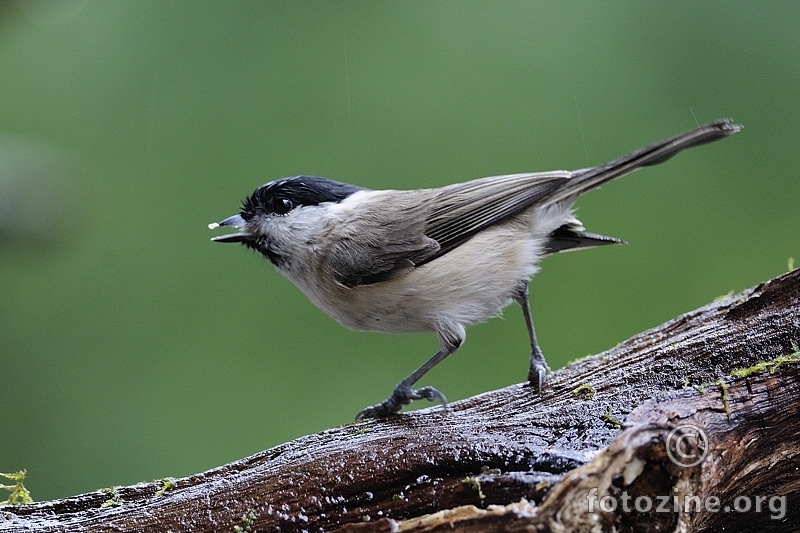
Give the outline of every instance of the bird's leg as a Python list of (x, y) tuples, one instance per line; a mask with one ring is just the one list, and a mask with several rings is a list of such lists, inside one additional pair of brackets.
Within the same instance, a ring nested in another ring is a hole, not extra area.
[(464, 330), (462, 326), (454, 325), (457, 327), (438, 331), (440, 342), (440, 350), (421, 366), (397, 385), (389, 397), (381, 403), (363, 409), (356, 417), (356, 421), (368, 418), (385, 418), (397, 413), (405, 406), (418, 399), (426, 399), (430, 401), (438, 401), (446, 407), (447, 401), (444, 395), (435, 388), (428, 386), (413, 390), (413, 385), (435, 366), (458, 348), (464, 339)]
[(529, 291), (527, 282), (522, 282), (514, 299), (519, 303), (522, 309), (529, 335), (531, 345), (530, 366), (529, 365), (528, 380), (532, 386), (536, 386), (537, 392), (541, 394), (542, 387), (545, 380), (546, 373), (550, 371), (536, 337), (531, 314), (529, 302)]

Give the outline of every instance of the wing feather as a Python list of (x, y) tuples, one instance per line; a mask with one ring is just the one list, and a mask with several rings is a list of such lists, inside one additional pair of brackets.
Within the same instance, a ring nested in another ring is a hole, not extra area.
[[(324, 252), (322, 263), (329, 265), (332, 275), (338, 282), (350, 287), (375, 283), (388, 280), (404, 274), (440, 250), (439, 243), (425, 234), (426, 215), (430, 210), (430, 195), (419, 189), (418, 191), (404, 191), (401, 197), (397, 197), (397, 191), (371, 191), (369, 197), (359, 200), (357, 207), (349, 211), (345, 218), (338, 216), (330, 220), (328, 236), (323, 240), (334, 244)], [(391, 200), (393, 209), (385, 208)], [(392, 199), (387, 199), (385, 195), (393, 195)]]
[(517, 214), (528, 208), (542, 198), (546, 197), (561, 186), (570, 178), (571, 173), (566, 171), (547, 172), (509, 175), (489, 177), (445, 187), (436, 196), (424, 230), (425, 234), (439, 243), (440, 249), (426, 261), (433, 260), (458, 246), (480, 231)]
[[(389, 210), (385, 210), (385, 198), (373, 192), (371, 199), (358, 205), (359, 220), (336, 223), (337, 232), (358, 232), (351, 236), (341, 233), (333, 241), (339, 243), (328, 255), (335, 279), (348, 287), (380, 282), (399, 276), (452, 250), (482, 230), (523, 211), (562, 185), (571, 176), (566, 170), (540, 173), (507, 175), (483, 178), (449, 186), (436, 190), (404, 191), (403, 204)], [(369, 229), (363, 226), (362, 220), (369, 220)], [(389, 194), (395, 191), (384, 191)]]

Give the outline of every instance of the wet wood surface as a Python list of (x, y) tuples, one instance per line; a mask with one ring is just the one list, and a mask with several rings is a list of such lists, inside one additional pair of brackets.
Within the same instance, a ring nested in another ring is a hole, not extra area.
[[(526, 385), (515, 385), (452, 403), (448, 411), (435, 407), (399, 415), (383, 421), (370, 420), (305, 436), (255, 455), (194, 476), (94, 492), (60, 500), (0, 508), (0, 531), (166, 532), (257, 531), (785, 531), (800, 530), (800, 367), (796, 361), (800, 338), (800, 270), (794, 271), (703, 307), (636, 336), (606, 352), (576, 362), (551, 374), (541, 397)], [(685, 501), (718, 504), (720, 509), (684, 509)], [(669, 497), (667, 511), (655, 509)]]

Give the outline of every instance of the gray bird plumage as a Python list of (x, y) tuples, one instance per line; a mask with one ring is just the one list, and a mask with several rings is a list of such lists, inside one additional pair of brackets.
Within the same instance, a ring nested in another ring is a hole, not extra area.
[(575, 171), (556, 171), (487, 177), (435, 189), (399, 190), (372, 190), (314, 176), (298, 176), (266, 183), (245, 200), (240, 213), (208, 227), (235, 227), (241, 231), (211, 239), (220, 242), (240, 242), (264, 255), (318, 307), (349, 328), (397, 333), (423, 331), (436, 332), (441, 348), (432, 358), (396, 386), (390, 398), (359, 413), (358, 418), (390, 416), (415, 399), (446, 401), (443, 394), (431, 387), (411, 388), (427, 371), (459, 347), (465, 337), (465, 326), (493, 317), (513, 300), (521, 304), (532, 346), (528, 379), (540, 391), (548, 368), (537, 342), (529, 309), (527, 281), (536, 273), (541, 257), (556, 252), (623, 242), (614, 238), (585, 232), (581, 223), (572, 215), (572, 205), (581, 194), (644, 166), (661, 163), (686, 148), (718, 140), (739, 131), (741, 127), (724, 118), (654, 144), (599, 166)]

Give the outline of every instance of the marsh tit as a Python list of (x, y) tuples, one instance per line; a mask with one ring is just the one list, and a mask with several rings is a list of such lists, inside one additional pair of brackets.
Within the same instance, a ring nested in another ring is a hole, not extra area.
[(360, 411), (356, 419), (388, 417), (416, 399), (446, 402), (445, 396), (430, 385), (414, 390), (413, 385), (427, 372), (453, 352), (465, 341), (465, 326), (488, 320), (514, 301), (521, 305), (531, 345), (528, 380), (540, 393), (548, 367), (537, 341), (529, 307), (528, 282), (537, 271), (540, 258), (553, 253), (623, 242), (618, 239), (586, 232), (580, 221), (573, 216), (573, 204), (581, 194), (644, 166), (661, 163), (684, 149), (721, 139), (739, 131), (740, 126), (724, 118), (649, 146), (599, 166), (577, 170), (528, 173), (488, 177), (437, 188), (410, 190), (375, 190), (312, 176), (299, 176), (276, 180), (259, 187), (243, 203), (240, 213), (208, 227), (233, 227), (240, 231), (212, 238), (215, 242), (241, 243), (265, 256), (318, 307), (347, 328), (395, 333), (434, 332), (438, 336), (439, 352), (397, 385), (385, 401)]

